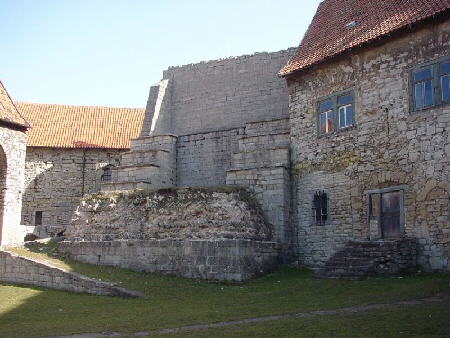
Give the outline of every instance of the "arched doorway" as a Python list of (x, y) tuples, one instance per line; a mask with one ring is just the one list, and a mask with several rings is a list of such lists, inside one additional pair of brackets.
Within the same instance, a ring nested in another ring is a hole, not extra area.
[(3, 224), (4, 212), (4, 203), (6, 187), (6, 180), (7, 166), (6, 155), (1, 145), (0, 146), (0, 246), (2, 243)]

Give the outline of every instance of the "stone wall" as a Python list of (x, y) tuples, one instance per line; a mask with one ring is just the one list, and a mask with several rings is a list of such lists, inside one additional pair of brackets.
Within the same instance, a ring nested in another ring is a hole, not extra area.
[(163, 72), (163, 80), (150, 90), (142, 136), (171, 133), (179, 136), (242, 127), (245, 123), (284, 117), (288, 117), (288, 99), (285, 81), (277, 77), (277, 73), (280, 69), (294, 53), (295, 48), (271, 53), (260, 53), (204, 62), (178, 67), (172, 67)]
[(13, 129), (0, 125), (0, 245), (11, 245), (23, 242), (23, 238), (20, 238), (18, 228), (20, 225), (20, 215), (24, 183), (26, 140), (26, 134), (22, 131)]
[(0, 251), (0, 282), (38, 286), (55, 289), (81, 293), (88, 293), (98, 295), (113, 296), (136, 297), (140, 294), (136, 292), (128, 291), (113, 284), (100, 281), (75, 273), (71, 272), (42, 263), (29, 258), (23, 257), (10, 252)]
[(124, 150), (104, 149), (74, 149), (52, 148), (28, 147), (25, 166), (25, 189), (23, 198), (22, 225), (35, 225), (35, 219), (36, 211), (42, 211), (42, 223), (51, 234), (66, 228), (82, 196), (87, 193), (92, 193), (100, 189), (102, 168), (109, 164), (117, 167), (120, 163), (120, 155)]
[[(295, 166), (292, 172), (295, 204), (294, 223), (297, 233), (297, 252), (300, 262), (312, 266), (321, 265), (346, 242), (352, 239), (367, 240), (369, 235), (367, 190), (398, 186), (404, 186), (404, 217), (403, 236), (416, 239), (418, 243), (419, 264), (428, 269), (449, 270), (449, 253), (448, 224), (450, 224), (448, 185), (450, 178), (450, 105), (445, 105), (416, 112), (410, 112), (409, 73), (412, 67), (448, 55), (450, 44), (450, 21), (442, 23), (435, 23), (404, 35), (395, 37), (379, 46), (368, 48), (314, 68), (309, 71), (288, 79), (290, 106), (292, 160)], [(328, 95), (347, 89), (354, 91), (355, 123), (353, 128), (326, 136), (317, 136), (317, 102)], [(324, 226), (316, 226), (313, 221), (312, 204), (313, 194), (319, 190), (327, 192), (329, 200), (329, 222)]]
[(232, 167), (232, 154), (238, 151), (238, 140), (245, 132), (245, 128), (239, 128), (230, 130), (188, 135), (179, 137), (177, 144), (177, 186), (211, 186), (224, 185), (226, 182), (226, 171)]
[(276, 265), (278, 256), (276, 244), (272, 242), (264, 242), (241, 240), (178, 240), (174, 239), (144, 241), (75, 242), (59, 242), (59, 252), (69, 253), (73, 259), (90, 264), (111, 265), (138, 271), (156, 272), (162, 274), (175, 275), (190, 278), (197, 278), (241, 282), (258, 275), (270, 272)]
[(285, 261), (289, 261), (292, 253), (291, 247), (292, 239), (292, 229), (290, 221), (290, 158), (289, 121), (284, 118), (271, 121), (247, 123), (245, 127), (245, 132), (239, 139), (237, 152), (232, 155), (231, 168), (227, 170), (226, 183), (230, 185), (246, 186), (254, 193), (263, 210), (268, 222), (274, 226), (276, 242), (280, 244), (282, 257)]
[(155, 189), (174, 187), (176, 184), (176, 147), (177, 137), (173, 135), (154, 135), (132, 139), (130, 151), (122, 154), (121, 161), (124, 164), (113, 169), (112, 181), (109, 183), (102, 184), (102, 191), (144, 189), (148, 188)]

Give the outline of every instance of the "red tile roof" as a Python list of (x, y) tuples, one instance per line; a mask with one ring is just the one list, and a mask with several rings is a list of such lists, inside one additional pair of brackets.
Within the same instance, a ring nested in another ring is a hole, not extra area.
[[(320, 5), (296, 53), (280, 71), (279, 75), (284, 76), (309, 67), (338, 55), (352, 48), (357, 47), (424, 20), (449, 11), (450, 7), (450, 0), (325, 0)], [(353, 27), (346, 27), (347, 23), (351, 26), (352, 21), (356, 23)]]
[(0, 80), (0, 121), (1, 121), (21, 126), (25, 127), (29, 126), (27, 122), (20, 113), (14, 103), (11, 99), (6, 89)]
[(16, 105), (30, 123), (31, 127), (28, 133), (27, 146), (65, 148), (97, 148), (128, 149), (130, 145), (130, 139), (138, 137), (140, 133), (145, 113), (145, 109), (135, 108), (121, 108), (86, 106), (79, 106), (29, 103), (17, 102)]

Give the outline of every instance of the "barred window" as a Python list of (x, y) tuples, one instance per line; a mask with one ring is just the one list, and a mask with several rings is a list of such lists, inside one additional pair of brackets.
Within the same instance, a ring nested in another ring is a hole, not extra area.
[(319, 191), (314, 194), (313, 201), (313, 213), (314, 221), (316, 225), (325, 225), (326, 222), (328, 218), (328, 198), (327, 194), (323, 191)]
[(103, 172), (101, 176), (101, 181), (103, 182), (107, 182), (111, 181), (112, 177), (112, 166), (110, 165), (108, 165), (102, 168)]

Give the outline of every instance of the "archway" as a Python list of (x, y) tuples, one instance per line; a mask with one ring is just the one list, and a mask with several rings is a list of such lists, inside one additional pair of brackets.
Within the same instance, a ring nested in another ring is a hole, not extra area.
[(6, 187), (6, 180), (7, 166), (6, 155), (1, 145), (0, 146), (0, 246), (2, 243), (3, 224), (4, 212), (4, 203)]

